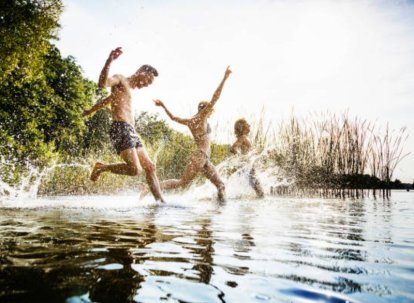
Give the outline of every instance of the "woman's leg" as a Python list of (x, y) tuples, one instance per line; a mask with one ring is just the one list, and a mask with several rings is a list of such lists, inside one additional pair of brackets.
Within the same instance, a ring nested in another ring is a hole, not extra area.
[(166, 180), (161, 182), (161, 188), (166, 190), (171, 189), (182, 187), (187, 187), (193, 180), (201, 170), (206, 161), (206, 156), (202, 153), (195, 151), (192, 156), (190, 162), (185, 169), (180, 179), (174, 179)]

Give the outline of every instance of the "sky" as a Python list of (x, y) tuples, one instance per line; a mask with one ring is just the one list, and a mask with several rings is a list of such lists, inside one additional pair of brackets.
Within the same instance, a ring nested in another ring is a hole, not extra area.
[[(229, 64), (233, 72), (225, 86), (210, 123), (215, 131), (215, 139), (223, 144), (233, 141), (231, 130), (235, 120), (243, 116), (250, 121), (262, 120), (275, 126), (293, 114), (306, 118), (318, 113), (328, 112), (338, 114), (346, 112), (351, 116), (374, 122), (379, 128), (388, 125), (396, 131), (406, 126), (409, 137), (405, 143), (404, 153), (411, 153), (395, 168), (394, 177), (411, 184), (414, 180), (414, 38), (414, 1), (402, 0), (373, 1), (363, 0), (229, 0), (225, 1), (157, 0), (63, 0), (64, 7), (57, 44), (63, 55), (75, 57), (87, 77), (96, 81), (111, 50), (121, 45), (123, 53), (111, 66), (110, 74), (132, 75), (141, 64), (152, 64), (160, 74), (151, 86), (133, 93), (134, 105), (137, 111), (150, 111), (168, 119), (161, 109), (154, 106), (152, 100), (158, 97), (176, 116), (189, 117), (195, 114), (198, 101), (210, 100)], [(171, 124), (174, 128), (186, 132), (185, 128)]]

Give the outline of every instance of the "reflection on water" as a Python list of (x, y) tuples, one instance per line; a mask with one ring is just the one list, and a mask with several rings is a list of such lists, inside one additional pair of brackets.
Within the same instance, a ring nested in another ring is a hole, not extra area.
[(396, 191), (391, 200), (334, 200), (273, 198), (261, 201), (230, 201), (223, 206), (211, 201), (180, 201), (179, 197), (166, 206), (137, 202), (135, 196), (107, 197), (65, 197), (37, 200), (35, 206), (27, 200), (28, 207), (0, 207), (0, 302), (269, 302), (414, 302), (414, 194)]

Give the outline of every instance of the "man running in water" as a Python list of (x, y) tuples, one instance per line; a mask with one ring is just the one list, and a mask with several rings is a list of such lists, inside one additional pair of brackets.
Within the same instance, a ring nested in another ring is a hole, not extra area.
[(111, 94), (98, 102), (89, 109), (83, 112), (83, 116), (87, 116), (105, 107), (110, 106), (113, 120), (110, 131), (110, 136), (113, 146), (124, 162), (116, 164), (104, 164), (100, 162), (96, 163), (89, 178), (93, 181), (97, 181), (101, 173), (106, 172), (122, 175), (137, 176), (144, 170), (149, 188), (157, 201), (165, 202), (162, 197), (154, 163), (152, 162), (134, 129), (135, 122), (132, 104), (131, 90), (136, 88), (140, 89), (151, 84), (158, 73), (156, 69), (149, 65), (143, 65), (132, 75), (128, 77), (121, 75), (115, 75), (108, 78), (110, 64), (122, 54), (122, 49), (119, 47), (111, 52), (100, 75), (98, 85), (100, 88), (111, 87)]
[(229, 66), (225, 72), (224, 77), (214, 94), (211, 101), (203, 101), (198, 104), (198, 113), (191, 118), (187, 119), (176, 117), (169, 111), (161, 100), (154, 100), (156, 106), (162, 107), (170, 118), (174, 121), (188, 127), (192, 134), (197, 147), (195, 151), (193, 151), (190, 162), (185, 169), (180, 179), (174, 179), (162, 181), (161, 186), (162, 189), (172, 189), (182, 187), (186, 187), (191, 183), (198, 173), (202, 171), (205, 175), (216, 187), (218, 191), (218, 201), (225, 201), (225, 187), (213, 164), (209, 161), (211, 143), (210, 138), (210, 134), (211, 130), (207, 120), (213, 112), (214, 106), (218, 100), (225, 82), (231, 73)]

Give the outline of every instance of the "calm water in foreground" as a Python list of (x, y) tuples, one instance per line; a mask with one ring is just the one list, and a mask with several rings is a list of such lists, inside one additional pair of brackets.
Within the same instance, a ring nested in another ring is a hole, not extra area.
[(147, 200), (139, 202), (135, 195), (103, 197), (69, 197), (26, 199), (0, 202), (0, 302), (291, 302), (414, 302), (414, 192), (395, 191), (389, 201), (367, 199), (358, 201), (325, 199), (269, 197), (262, 201), (254, 200), (249, 201), (231, 200), (221, 206), (212, 201), (197, 201), (188, 197), (170, 196), (168, 204), (159, 206)]

